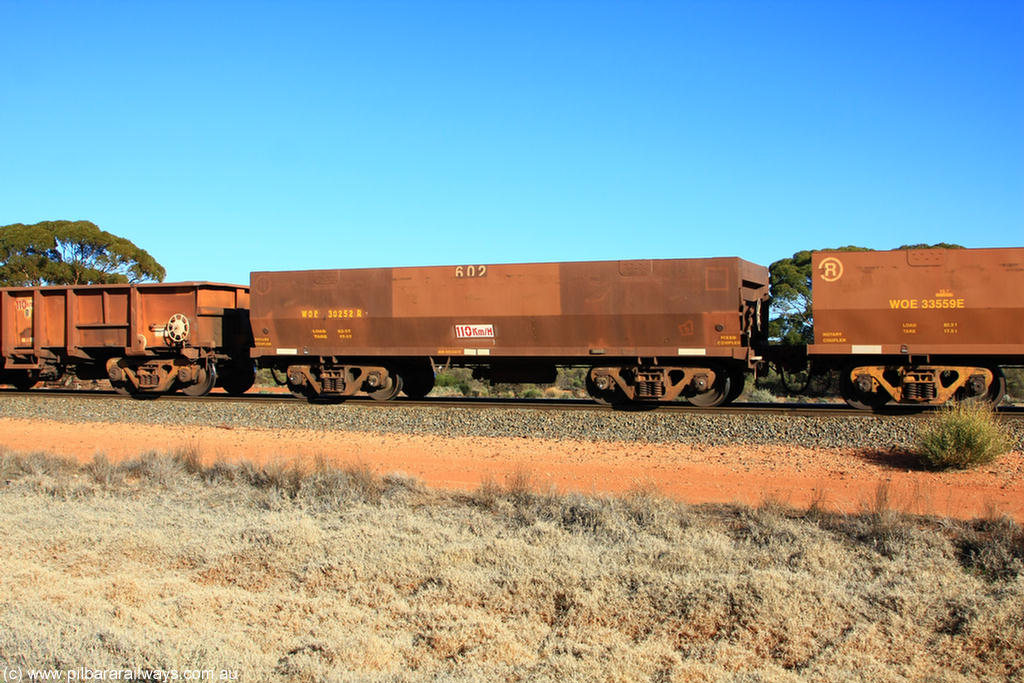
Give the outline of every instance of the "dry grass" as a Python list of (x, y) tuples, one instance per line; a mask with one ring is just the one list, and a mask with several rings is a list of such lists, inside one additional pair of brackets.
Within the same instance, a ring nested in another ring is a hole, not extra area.
[(1024, 534), (1012, 521), (996, 518), (969, 523), (908, 517), (888, 510), (884, 489), (861, 516), (795, 510), (770, 500), (760, 507), (716, 506), (688, 507), (661, 497), (649, 486), (619, 498), (538, 491), (526, 470), (467, 495), (430, 491), (402, 474), (382, 476), (359, 464), (338, 471), (321, 463), (260, 468), (219, 463), (204, 468), (188, 450), (175, 456), (148, 455), (116, 467), (102, 458), (80, 467), (47, 456), (0, 456), (0, 661), (9, 666), (239, 669), (245, 681), (1016, 681), (1024, 670)]

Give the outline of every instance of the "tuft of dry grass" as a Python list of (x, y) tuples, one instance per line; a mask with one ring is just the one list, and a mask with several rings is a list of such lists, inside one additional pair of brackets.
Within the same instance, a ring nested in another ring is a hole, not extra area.
[(1008, 581), (1024, 576), (1024, 529), (1008, 517), (995, 515), (956, 526), (951, 534), (959, 555), (960, 562), (969, 570), (976, 572), (989, 581)]
[(193, 475), (203, 473), (205, 469), (202, 462), (201, 452), (198, 445), (194, 442), (180, 448), (173, 453), (172, 458), (179, 463), (187, 473)]
[(542, 490), (531, 473), (519, 473), (468, 494), (431, 491), (404, 474), (382, 475), (359, 463), (339, 469), (321, 462), (258, 467), (147, 454), (118, 466), (99, 458), (83, 467), (44, 456), (0, 455), (0, 661), (15, 667), (207, 669), (237, 671), (245, 681), (949, 681), (1005, 681), (1024, 671), (1024, 583), (1021, 527), (1002, 516), (966, 523), (898, 514), (883, 488), (858, 516), (794, 509), (770, 499), (760, 506), (688, 506), (666, 499), (649, 485), (617, 498)]

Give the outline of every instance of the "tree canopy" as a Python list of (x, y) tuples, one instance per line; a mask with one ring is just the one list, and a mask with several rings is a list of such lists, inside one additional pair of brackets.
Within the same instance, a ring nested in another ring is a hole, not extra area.
[[(769, 336), (785, 344), (798, 345), (813, 343), (812, 292), (812, 273), (811, 250), (804, 250), (796, 253), (791, 257), (774, 262), (769, 267), (770, 284), (772, 295), (769, 328)], [(903, 245), (897, 249), (954, 248), (964, 248), (957, 244), (939, 243), (932, 245), (925, 244)], [(868, 251), (869, 249), (853, 245), (831, 249), (835, 251)]]
[(90, 221), (47, 221), (30, 225), (18, 224), (0, 226), (0, 286), (19, 286), (61, 284), (122, 283), (148, 281), (162, 281), (166, 270), (147, 252), (130, 241), (104, 231)]

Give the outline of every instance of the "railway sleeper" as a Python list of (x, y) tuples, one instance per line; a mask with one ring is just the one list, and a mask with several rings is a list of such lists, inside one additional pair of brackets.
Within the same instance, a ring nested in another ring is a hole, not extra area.
[(926, 366), (859, 366), (849, 369), (849, 385), (860, 398), (869, 398), (867, 405), (881, 404), (890, 400), (903, 404), (940, 405), (952, 399), (974, 399), (986, 397), (991, 393), (996, 400), (1003, 398), (994, 396), (1000, 377), (992, 369), (984, 367), (952, 365), (930, 365)]

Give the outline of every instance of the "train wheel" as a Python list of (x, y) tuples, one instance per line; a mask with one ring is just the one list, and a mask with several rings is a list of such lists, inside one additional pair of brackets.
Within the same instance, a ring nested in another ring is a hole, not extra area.
[(217, 379), (217, 375), (215, 369), (211, 366), (209, 370), (204, 367), (197, 368), (196, 377), (196, 382), (182, 388), (182, 393), (189, 396), (196, 397), (207, 395), (215, 386)]
[[(255, 384), (255, 371), (250, 365), (244, 364), (233, 365), (226, 368), (220, 379), (220, 385), (230, 396), (240, 396), (250, 389)], [(274, 381), (278, 381), (275, 373)]]
[(626, 402), (626, 397), (616, 383), (612, 384), (610, 388), (606, 389), (602, 389), (598, 387), (590, 373), (587, 373), (587, 392), (594, 401), (603, 405), (620, 405)]
[(28, 391), (37, 385), (39, 381), (37, 377), (32, 372), (19, 372), (7, 378), (6, 382), (10, 384), (18, 391), (24, 392)]
[(1006, 395), (1007, 389), (1007, 385), (1005, 376), (1000, 367), (993, 367), (992, 370), (994, 378), (985, 399), (994, 406), (998, 405), (1002, 402)]
[(714, 368), (716, 378), (712, 385), (705, 391), (692, 396), (688, 396), (686, 400), (692, 405), (699, 407), (713, 407), (721, 405), (727, 402), (730, 398), (732, 390), (732, 380), (729, 373), (724, 368), (718, 367)]
[(373, 391), (368, 393), (371, 398), (377, 401), (386, 401), (394, 399), (403, 389), (403, 381), (401, 376), (394, 372), (389, 372), (387, 380), (383, 386)]
[(854, 367), (846, 367), (842, 372), (840, 387), (841, 394), (848, 405), (860, 410), (870, 410), (875, 411), (880, 409), (890, 401), (890, 397), (885, 391), (862, 391), (850, 377)]
[(292, 381), (291, 375), (289, 373), (287, 384), (289, 391), (294, 397), (312, 401), (311, 400), (316, 397), (316, 392), (307, 384), (298, 384)]
[(1001, 403), (1006, 394), (1006, 378), (1000, 367), (996, 366), (987, 368), (993, 373), (993, 380), (990, 384), (986, 392), (980, 395), (957, 399), (961, 402), (966, 403), (987, 403), (994, 407)]
[(739, 369), (735, 369), (729, 372), (730, 387), (724, 403), (727, 404), (732, 403), (742, 395), (745, 389), (746, 377), (746, 373)]
[(123, 396), (127, 396), (137, 400), (154, 400), (163, 394), (150, 391), (143, 391), (139, 390), (126, 381), (119, 382), (111, 382), (111, 387), (119, 394)]
[(423, 369), (410, 369), (401, 374), (402, 382), (402, 390), (408, 398), (419, 400), (427, 396), (434, 387), (435, 381), (434, 371), (430, 367)]

